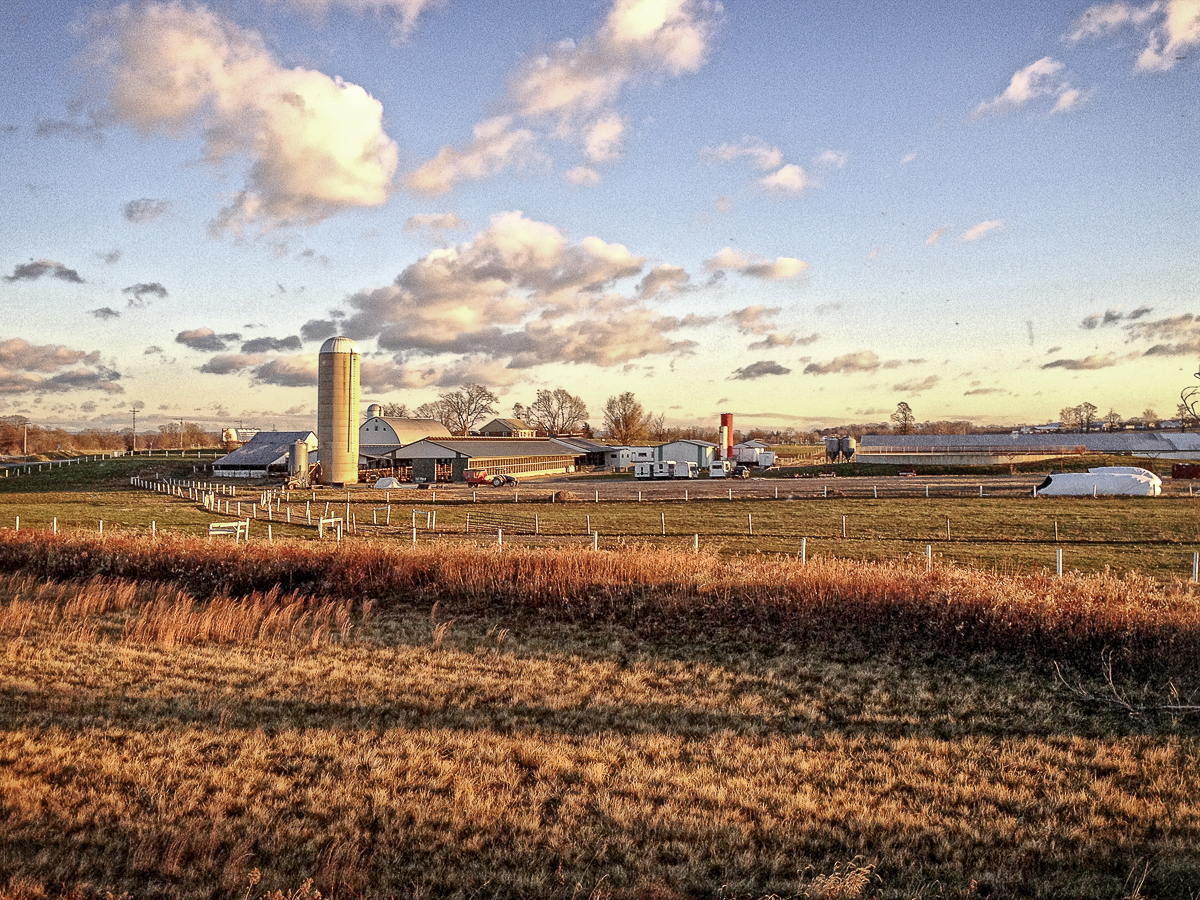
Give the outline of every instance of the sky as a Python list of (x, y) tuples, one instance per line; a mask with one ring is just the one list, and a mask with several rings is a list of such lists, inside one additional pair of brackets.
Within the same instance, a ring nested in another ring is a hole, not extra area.
[(363, 354), (362, 401), (418, 405), (473, 382), (495, 391), (502, 415), (546, 389), (563, 388), (584, 399), (597, 426), (607, 398), (627, 391), (669, 423), (711, 422), (731, 411), (737, 428), (802, 428), (885, 420), (902, 400), (921, 422), (1044, 423), (1083, 401), (1131, 418), (1150, 408), (1169, 416), (1200, 366), (1200, 0), (1130, 3), (781, 0), (225, 0), (133, 3), (6, 0), (0, 7), (0, 305), (0, 411), (48, 427), (126, 429), (136, 407), (139, 430), (183, 418), (211, 427), (307, 428), (315, 426), (317, 350), (330, 335), (350, 336)]

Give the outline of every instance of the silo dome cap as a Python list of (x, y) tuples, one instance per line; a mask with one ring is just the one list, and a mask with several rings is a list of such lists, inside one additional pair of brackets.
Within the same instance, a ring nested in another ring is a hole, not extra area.
[(320, 349), (320, 354), (333, 353), (358, 353), (356, 346), (353, 340), (343, 336), (336, 336), (328, 339), (323, 343)]

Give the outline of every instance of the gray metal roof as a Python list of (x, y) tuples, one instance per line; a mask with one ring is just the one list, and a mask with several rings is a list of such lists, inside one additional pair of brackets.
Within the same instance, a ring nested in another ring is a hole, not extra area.
[(214, 468), (243, 469), (266, 468), (281, 461), (285, 461), (292, 445), (298, 440), (307, 442), (311, 450), (316, 444), (316, 437), (313, 431), (280, 432), (276, 431), (260, 431), (241, 447), (214, 462)]
[(1111, 432), (1040, 434), (901, 435), (895, 434), (863, 434), (858, 443), (859, 452), (870, 453), (873, 449), (886, 447), (903, 448), (995, 448), (1055, 447), (1073, 448), (1081, 446), (1092, 452), (1111, 453), (1167, 453), (1175, 451), (1200, 451), (1200, 433), (1169, 433), (1145, 431), (1141, 432)]
[(540, 457), (574, 457), (580, 455), (580, 451), (555, 439), (487, 438), (471, 437), (467, 438), (449, 438), (427, 439), (410, 444), (396, 451), (395, 457), (399, 459), (417, 459), (466, 457), (472, 459), (487, 458)]

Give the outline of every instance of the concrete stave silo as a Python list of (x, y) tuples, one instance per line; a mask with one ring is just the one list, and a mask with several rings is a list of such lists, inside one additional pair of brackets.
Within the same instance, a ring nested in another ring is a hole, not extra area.
[(331, 337), (320, 348), (318, 364), (318, 458), (320, 465), (320, 484), (341, 486), (358, 483), (360, 374), (360, 356), (353, 341), (345, 337)]

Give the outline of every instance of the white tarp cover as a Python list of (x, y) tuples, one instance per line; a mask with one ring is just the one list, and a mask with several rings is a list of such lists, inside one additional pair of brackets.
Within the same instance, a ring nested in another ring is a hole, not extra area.
[(376, 481), (374, 487), (377, 489), (390, 489), (402, 487), (402, 483), (397, 479), (393, 477), (382, 477)]
[(1101, 467), (1090, 469), (1085, 473), (1062, 473), (1049, 476), (1037, 489), (1038, 496), (1111, 496), (1115, 495), (1158, 496), (1161, 492), (1161, 478), (1147, 470), (1135, 467)]

